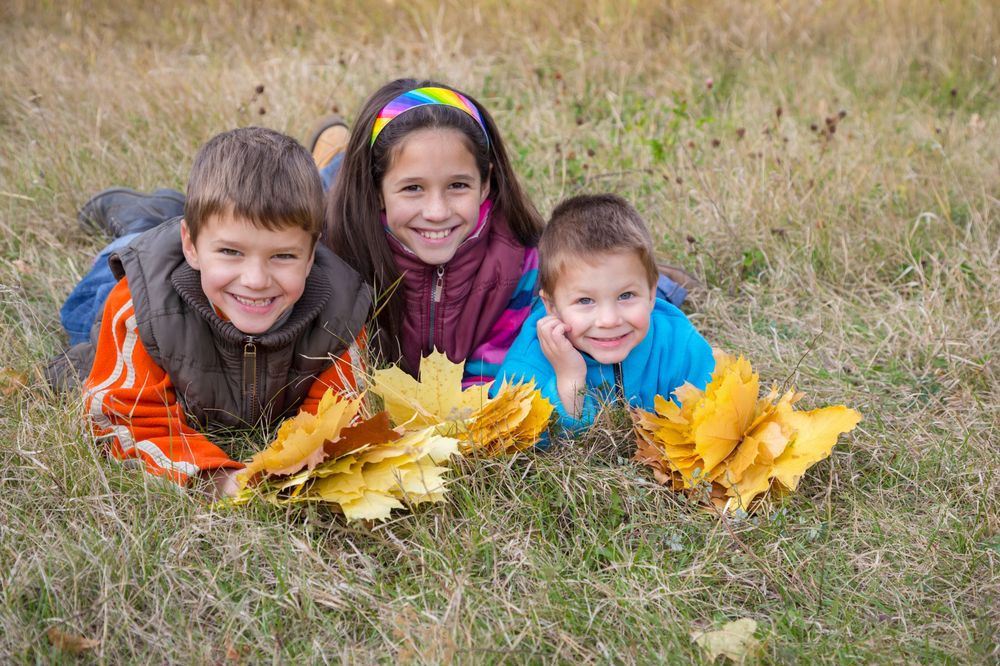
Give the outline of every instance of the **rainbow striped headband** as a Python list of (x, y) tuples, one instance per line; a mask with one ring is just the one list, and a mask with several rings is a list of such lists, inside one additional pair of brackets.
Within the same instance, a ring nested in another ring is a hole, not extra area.
[(482, 128), (488, 144), (489, 136), (479, 111), (473, 103), (462, 94), (452, 90), (438, 87), (425, 87), (412, 90), (402, 94), (392, 100), (381, 109), (374, 123), (370, 145), (374, 145), (377, 138), (386, 125), (401, 114), (414, 108), (427, 105), (443, 105), (456, 108), (464, 112), (474, 119)]

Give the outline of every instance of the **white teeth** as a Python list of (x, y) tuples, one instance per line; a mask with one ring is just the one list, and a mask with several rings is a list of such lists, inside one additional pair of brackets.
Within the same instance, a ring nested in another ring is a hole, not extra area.
[(236, 295), (232, 296), (241, 304), (253, 307), (259, 307), (266, 306), (274, 300), (273, 298), (252, 299), (243, 297)]
[(423, 237), (430, 240), (435, 240), (442, 239), (451, 234), (451, 230), (443, 230), (439, 231), (417, 231)]

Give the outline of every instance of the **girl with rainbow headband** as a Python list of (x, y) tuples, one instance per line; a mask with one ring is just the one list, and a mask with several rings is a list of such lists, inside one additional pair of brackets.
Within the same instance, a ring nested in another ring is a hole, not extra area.
[(324, 240), (374, 288), (379, 296), (368, 340), (376, 358), (383, 362), (400, 362), (404, 370), (416, 375), (421, 358), (436, 348), (458, 363), (465, 361), (465, 384), (491, 381), (526, 317), (536, 292), (538, 257), (536, 247), (544, 222), (518, 183), (498, 130), (488, 112), (471, 97), (437, 82), (400, 79), (383, 86), (362, 106), (333, 187), (328, 194)]

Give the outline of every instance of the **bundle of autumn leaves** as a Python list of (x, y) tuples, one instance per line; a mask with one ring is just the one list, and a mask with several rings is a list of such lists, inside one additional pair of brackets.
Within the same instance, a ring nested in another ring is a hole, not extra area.
[[(394, 509), (442, 500), (447, 489), (444, 476), (453, 457), (512, 455), (533, 447), (547, 429), (553, 407), (531, 383), (501, 385), (494, 398), (488, 398), (488, 385), (461, 390), (462, 368), (436, 352), (422, 360), (420, 382), (395, 367), (374, 372), (370, 391), (382, 398), (385, 410), (368, 416), (364, 396), (352, 400), (329, 392), (323, 397), (315, 415), (303, 412), (282, 424), (273, 443), (253, 457), (239, 477), (241, 491), (233, 501), (238, 505), (260, 500), (273, 503), (325, 502), (342, 512), (347, 520), (386, 520)], [(776, 389), (759, 398), (759, 379), (745, 359), (716, 353), (716, 368), (704, 392), (686, 383), (674, 392), (677, 403), (658, 396), (654, 413), (633, 410), (638, 447), (635, 459), (653, 469), (654, 478), (678, 491), (705, 500), (726, 511), (752, 510), (764, 497), (794, 491), (806, 469), (829, 455), (840, 434), (850, 431), (861, 419), (857, 412), (840, 405), (806, 412), (794, 411), (793, 404), (803, 396), (792, 389), (779, 396)]]
[(761, 398), (759, 378), (745, 358), (715, 352), (716, 367), (704, 392), (687, 383), (673, 392), (679, 404), (656, 396), (654, 413), (636, 410), (635, 427), (638, 443), (635, 459), (651, 467), (657, 481), (683, 493), (705, 499), (718, 509), (732, 513), (751, 510), (767, 495), (778, 496), (795, 490), (804, 472), (815, 463), (829, 456), (840, 435), (853, 429), (862, 418), (858, 412), (841, 405), (808, 411), (796, 411), (792, 406), (804, 396), (792, 388), (780, 394), (776, 386)]
[(277, 504), (325, 501), (341, 511), (347, 520), (387, 520), (392, 510), (443, 499), (446, 488), (443, 476), (451, 459), (460, 455), (493, 456), (512, 454), (533, 446), (547, 427), (553, 407), (531, 384), (503, 384), (492, 399), (488, 397), (489, 384), (462, 389), (462, 366), (450, 362), (443, 353), (436, 352), (422, 360), (419, 382), (396, 367), (375, 371), (370, 391), (382, 398), (385, 410), (366, 417), (364, 397), (348, 399), (329, 391), (322, 398), (315, 415), (303, 411), (282, 424), (272, 444), (254, 456), (238, 478), (241, 489), (234, 502), (238, 504), (261, 500)]

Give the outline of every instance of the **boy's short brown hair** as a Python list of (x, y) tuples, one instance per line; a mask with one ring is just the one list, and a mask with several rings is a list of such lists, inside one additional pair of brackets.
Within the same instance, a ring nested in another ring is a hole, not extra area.
[(575, 258), (586, 260), (595, 254), (620, 251), (634, 251), (646, 270), (651, 289), (658, 280), (651, 237), (644, 221), (636, 209), (621, 197), (609, 194), (575, 196), (565, 200), (555, 208), (539, 242), (539, 269), (541, 289), (550, 295), (565, 264)]
[(309, 152), (293, 138), (267, 128), (247, 127), (221, 133), (209, 140), (198, 152), (193, 163), (187, 187), (184, 215), (192, 240), (196, 240), (200, 227), (213, 215), (229, 213), (266, 229), (275, 230), (297, 227), (310, 233), (314, 241), (318, 238), (323, 222), (323, 189), (316, 166)]

